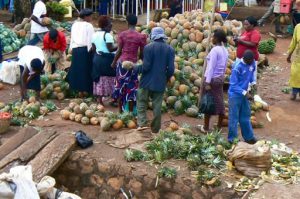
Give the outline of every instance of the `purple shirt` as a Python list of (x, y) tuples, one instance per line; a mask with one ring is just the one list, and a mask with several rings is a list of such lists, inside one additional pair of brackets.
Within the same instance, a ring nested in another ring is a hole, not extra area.
[(226, 70), (228, 57), (228, 53), (227, 49), (223, 46), (214, 46), (208, 55), (207, 58), (207, 67), (205, 73), (205, 82), (207, 83), (211, 83), (211, 81), (213, 78), (220, 77), (224, 76)]

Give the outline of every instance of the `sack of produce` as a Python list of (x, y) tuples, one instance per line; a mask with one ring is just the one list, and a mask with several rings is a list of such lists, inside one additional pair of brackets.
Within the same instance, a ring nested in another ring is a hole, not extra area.
[(0, 72), (0, 80), (4, 82), (9, 84), (14, 85), (18, 83), (20, 79), (20, 69), (18, 63), (15, 61), (4, 61), (2, 64), (2, 66)]
[(230, 151), (229, 151), (227, 155), (229, 160), (233, 163), (236, 169), (244, 175), (250, 177), (255, 177), (260, 176), (261, 173), (265, 171), (266, 172), (270, 169), (272, 164), (271, 161), (271, 151), (269, 145), (258, 142), (257, 144), (253, 145), (248, 144), (244, 142), (240, 142)]
[(201, 101), (200, 106), (200, 113), (207, 114), (214, 114), (215, 112), (215, 105), (213, 97), (211, 94), (208, 93), (204, 95)]

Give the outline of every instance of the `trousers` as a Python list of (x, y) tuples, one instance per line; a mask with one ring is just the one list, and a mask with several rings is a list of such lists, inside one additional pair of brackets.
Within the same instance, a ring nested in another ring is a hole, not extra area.
[(140, 88), (137, 92), (137, 114), (138, 124), (141, 128), (147, 126), (148, 119), (147, 118), (147, 111), (150, 97), (152, 99), (153, 109), (153, 119), (151, 123), (151, 129), (153, 133), (158, 133), (161, 127), (161, 110), (164, 92), (157, 92), (146, 89)]
[(243, 137), (245, 141), (249, 141), (253, 139), (255, 139), (250, 119), (251, 115), (251, 110), (249, 100), (244, 96), (236, 96), (232, 97), (229, 97), (229, 124), (228, 128), (229, 128), (228, 140), (229, 142), (233, 142), (237, 137), (238, 139), (238, 124), (240, 125), (241, 129), (242, 137)]

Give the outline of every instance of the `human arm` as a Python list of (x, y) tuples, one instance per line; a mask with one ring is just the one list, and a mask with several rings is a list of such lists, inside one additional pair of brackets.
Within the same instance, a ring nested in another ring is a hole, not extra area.
[(247, 93), (247, 91), (243, 89), (243, 88), (239, 86), (239, 80), (238, 75), (239, 77), (240, 72), (238, 67), (235, 67), (232, 71), (232, 73), (230, 77), (230, 86), (232, 91), (236, 93), (241, 94), (245, 96)]
[(141, 45), (140, 43), (139, 59), (143, 60), (144, 53), (144, 49), (147, 44), (147, 36), (144, 34), (142, 34)]
[(291, 58), (294, 51), (297, 45), (297, 41), (298, 39), (297, 37), (298, 33), (298, 29), (297, 27), (299, 26), (296, 26), (295, 30), (293, 34), (293, 37), (291, 41), (290, 45), (288, 49), (288, 53), (287, 62), (290, 63), (291, 63)]
[(214, 69), (217, 63), (217, 58), (218, 60), (217, 54), (215, 50), (216, 49), (212, 49), (210, 53), (209, 54), (208, 60), (207, 61), (207, 65), (205, 73), (205, 82), (208, 84), (212, 83), (211, 82), (212, 77), (213, 75)]
[(113, 52), (117, 50), (118, 49), (117, 45), (114, 44), (114, 40), (113, 36), (109, 33), (107, 33), (106, 32), (105, 37), (106, 46), (109, 52)]
[(24, 67), (23, 73), (21, 75), (21, 99), (24, 100), (26, 96), (26, 90), (28, 82), (27, 82), (29, 75), (29, 71), (27, 67)]
[(118, 38), (118, 48), (113, 61), (111, 65), (111, 67), (115, 68), (117, 63), (117, 62), (121, 56), (123, 47), (123, 40), (122, 33), (121, 33)]
[(63, 32), (60, 32), (60, 40), (61, 46), (60, 50), (61, 52), (65, 52), (67, 47), (67, 43), (65, 35)]
[(237, 40), (237, 42), (248, 47), (257, 47), (257, 46), (259, 43), (261, 39), (261, 36), (259, 32), (257, 31), (252, 31), (252, 33), (251, 33), (249, 41), (247, 41), (243, 39), (240, 36)]
[(92, 24), (88, 23), (86, 24), (88, 24), (87, 27), (87, 33), (86, 37), (87, 35), (87, 41), (86, 39), (87, 43), (87, 47), (88, 51), (91, 51), (92, 45), (93, 36), (95, 32)]
[(175, 52), (173, 48), (171, 48), (171, 49), (168, 61), (167, 72), (166, 71), (167, 80), (168, 80), (173, 76), (175, 68), (174, 65), (175, 56)]
[(144, 74), (148, 72), (151, 69), (152, 65), (152, 61), (153, 61), (152, 57), (152, 53), (153, 51), (149, 48), (152, 46), (148, 46), (144, 48), (144, 52), (143, 63), (142, 65), (137, 66), (136, 71), (137, 69), (138, 73), (144, 73)]
[(43, 27), (46, 27), (48, 25), (45, 25), (41, 22), (39, 20), (36, 16), (32, 15), (31, 17), (31, 21), (32, 20), (38, 24)]

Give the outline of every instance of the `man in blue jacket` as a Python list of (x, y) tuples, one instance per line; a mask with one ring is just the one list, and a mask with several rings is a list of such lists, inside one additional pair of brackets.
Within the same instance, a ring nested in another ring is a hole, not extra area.
[(233, 67), (232, 73), (230, 79), (230, 85), (228, 93), (229, 101), (229, 129), (228, 142), (234, 142), (234, 140), (238, 138), (238, 124), (240, 124), (242, 135), (245, 141), (250, 144), (256, 144), (256, 139), (254, 135), (253, 130), (250, 119), (251, 115), (251, 110), (249, 101), (252, 97), (249, 92), (251, 87), (254, 82), (254, 78), (255, 64), (253, 64), (254, 60), (254, 53), (248, 49), (244, 54), (243, 58), (235, 63)]
[(163, 98), (164, 92), (168, 81), (172, 76), (174, 72), (174, 64), (175, 54), (174, 49), (165, 42), (166, 38), (163, 28), (157, 27), (152, 30), (151, 34), (151, 38), (152, 42), (145, 47), (143, 52), (144, 54), (143, 61), (143, 65), (137, 67), (136, 69), (141, 75), (139, 87), (137, 94), (137, 110), (138, 124), (140, 128), (147, 127), (147, 120), (146, 111), (147, 113), (149, 99), (151, 98), (153, 106), (153, 115), (154, 117), (152, 121), (151, 126), (152, 133), (158, 133), (161, 127), (161, 109)]

